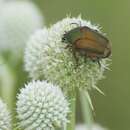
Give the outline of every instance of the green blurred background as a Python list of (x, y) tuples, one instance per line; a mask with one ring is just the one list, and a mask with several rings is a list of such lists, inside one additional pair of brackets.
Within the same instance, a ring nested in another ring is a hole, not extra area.
[(130, 72), (129, 74), (130, 68), (129, 70), (130, 64), (130, 59), (128, 58), (130, 55), (130, 4), (130, 0), (74, 0), (34, 0), (35, 3), (39, 6), (45, 17), (46, 25), (48, 26), (65, 17), (66, 17), (66, 14), (71, 14), (72, 16), (76, 16), (82, 13), (82, 17), (87, 20), (91, 20), (93, 24), (94, 23), (100, 24), (103, 28), (103, 31), (107, 33), (108, 36), (112, 43), (112, 60), (111, 71), (106, 72), (106, 79), (103, 80), (97, 85), (105, 92), (106, 96), (104, 96), (96, 92), (93, 93), (93, 99), (95, 110), (95, 121), (107, 127), (111, 130), (130, 130)]

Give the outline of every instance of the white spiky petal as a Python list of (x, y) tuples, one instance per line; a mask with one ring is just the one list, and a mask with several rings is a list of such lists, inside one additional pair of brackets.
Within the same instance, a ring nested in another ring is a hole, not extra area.
[(67, 122), (67, 115), (69, 111), (69, 105), (67, 101), (60, 88), (51, 84), (52, 83), (48, 83), (45, 81), (33, 81), (31, 82), (24, 87), (26, 88), (21, 89), (19, 96), (18, 94), (17, 109), (18, 117), (20, 121), (20, 126), (26, 130), (52, 130), (56, 127), (60, 127), (64, 126)]
[[(80, 124), (76, 126), (76, 130), (90, 130), (90, 128), (85, 125), (81, 124)], [(97, 124), (94, 124), (91, 126), (91, 130), (108, 130), (102, 127)]]
[(33, 35), (28, 43), (25, 54), (25, 68), (33, 79), (44, 79), (56, 84), (57, 84), (64, 89), (68, 90), (72, 90), (75, 87), (87, 90), (93, 88), (97, 87), (96, 86), (97, 81), (103, 78), (103, 73), (105, 69), (107, 66), (106, 59), (103, 59), (99, 62), (101, 63), (101, 67), (96, 63), (95, 63), (89, 59), (87, 59), (87, 62), (84, 62), (84, 58), (79, 56), (79, 64), (77, 68), (76, 67), (76, 63), (73, 55), (71, 51), (70, 50), (65, 48), (67, 44), (61, 41), (64, 34), (65, 33), (78, 26), (75, 24), (71, 24), (74, 23), (80, 24), (83, 26), (87, 26), (91, 28), (91, 29), (98, 30), (99, 33), (101, 33), (97, 26), (92, 25), (91, 23), (84, 20), (79, 17), (77, 18), (72, 18), (68, 17), (58, 22), (52, 26), (48, 29), (44, 29), (38, 32), (34, 35)]
[(10, 114), (5, 103), (0, 99), (0, 130), (11, 130), (11, 119)]
[(6, 2), (2, 4), (2, 6), (0, 10), (0, 50), (3, 51), (10, 51), (16, 55), (14, 56), (18, 56), (23, 50), (26, 42), (31, 34), (35, 31), (43, 26), (43, 20), (42, 15), (36, 6), (32, 3), (28, 1), (9, 1), (11, 2)]

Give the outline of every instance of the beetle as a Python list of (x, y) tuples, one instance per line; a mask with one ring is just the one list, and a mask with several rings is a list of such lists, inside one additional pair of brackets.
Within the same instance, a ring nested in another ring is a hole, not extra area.
[(100, 61), (102, 58), (106, 58), (110, 56), (111, 54), (111, 45), (108, 39), (104, 36), (98, 31), (90, 28), (86, 26), (79, 26), (67, 32), (66, 31), (64, 35), (63, 33), (62, 42), (68, 43), (66, 47), (67, 49), (68, 47), (72, 50), (74, 58), (76, 59), (76, 62), (78, 62), (77, 52), (81, 55), (85, 57), (86, 58), (84, 59), (89, 58), (93, 61), (97, 61), (100, 66)]

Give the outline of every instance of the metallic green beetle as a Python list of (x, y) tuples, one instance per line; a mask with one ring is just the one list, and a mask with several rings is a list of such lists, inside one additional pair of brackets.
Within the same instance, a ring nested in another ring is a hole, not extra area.
[(96, 30), (94, 30), (86, 26), (79, 26), (81, 27), (77, 27), (65, 33), (62, 38), (62, 42), (68, 43), (67, 46), (67, 47), (71, 48), (74, 56), (77, 62), (78, 58), (76, 54), (77, 52), (85, 57), (87, 57), (91, 59), (93, 61), (97, 61), (99, 64), (99, 61), (100, 59), (109, 57), (111, 54), (111, 45), (108, 39), (101, 34), (101, 33)]

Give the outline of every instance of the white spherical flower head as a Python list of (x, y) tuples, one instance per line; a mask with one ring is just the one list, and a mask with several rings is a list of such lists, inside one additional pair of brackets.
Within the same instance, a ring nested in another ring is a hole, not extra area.
[[(80, 124), (76, 126), (76, 130), (90, 130), (90, 128), (85, 125), (81, 124)], [(108, 130), (104, 128), (103, 128), (97, 124), (93, 124), (91, 127), (91, 130)]]
[(11, 130), (11, 119), (10, 114), (5, 103), (0, 99), (0, 130)]
[(23, 51), (25, 44), (31, 34), (35, 31), (43, 26), (43, 20), (42, 15), (39, 10), (33, 3), (25, 1), (9, 1), (11, 2), (6, 2), (2, 4), (0, 15), (0, 50), (3, 51), (11, 51), (11, 52), (16, 54), (17, 57), (19, 53)]
[(45, 29), (44, 29), (38, 33), (37, 33), (33, 36), (32, 37), (27, 46), (25, 56), (25, 67), (26, 69), (29, 73), (32, 78), (37, 79), (45, 79), (53, 83), (57, 84), (66, 90), (71, 90), (74, 88), (84, 89), (87, 90), (92, 88), (96, 88), (96, 85), (97, 81), (103, 78), (103, 73), (108, 64), (106, 63), (107, 58), (100, 61), (101, 67), (95, 62), (88, 58), (86, 58), (86, 62), (84, 61), (84, 57), (79, 55), (78, 56), (78, 64), (76, 67), (76, 61), (72, 52), (69, 48), (66, 48), (67, 44), (67, 43), (62, 42), (62, 39), (65, 33), (77, 27), (77, 23), (79, 25), (86, 26), (101, 33), (97, 26), (92, 25), (91, 23), (84, 20), (79, 17), (77, 18), (72, 18), (68, 17), (60, 21), (55, 24), (49, 29), (47, 34)]
[(31, 82), (24, 87), (26, 88), (21, 89), (19, 96), (18, 94), (17, 109), (18, 117), (20, 121), (20, 126), (26, 130), (51, 130), (55, 128), (64, 126), (67, 122), (67, 115), (69, 111), (69, 105), (67, 101), (60, 88), (51, 84), (52, 83), (48, 83), (45, 81), (33, 81)]
[(44, 65), (45, 64), (44, 59), (45, 57), (46, 59), (46, 54), (45, 49), (48, 49), (48, 46), (45, 44), (48, 43), (49, 33), (48, 29), (44, 28), (43, 30), (39, 30), (33, 35), (32, 36), (29, 41), (26, 48), (25, 55), (25, 64), (26, 62), (25, 66), (26, 70), (30, 72), (30, 77), (33, 77), (35, 79), (39, 79), (39, 77), (42, 77), (42, 78), (40, 79), (44, 79), (42, 76), (44, 75), (43, 72), (44, 69), (46, 69)]

